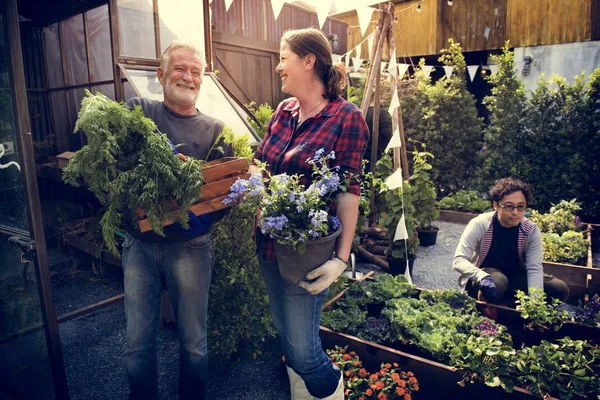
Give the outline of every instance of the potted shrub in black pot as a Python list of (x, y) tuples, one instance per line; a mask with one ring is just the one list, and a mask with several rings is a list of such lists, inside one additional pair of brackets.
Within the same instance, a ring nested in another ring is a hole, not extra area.
[(423, 151), (416, 150), (412, 152), (413, 156), (413, 173), (409, 180), (411, 187), (412, 206), (414, 207), (414, 220), (419, 240), (420, 246), (431, 246), (436, 244), (438, 227), (433, 226), (433, 222), (439, 218), (439, 212), (436, 200), (436, 191), (430, 176), (430, 171), (432, 167), (428, 160), (434, 158), (433, 154), (427, 152), (425, 144), (421, 144)]

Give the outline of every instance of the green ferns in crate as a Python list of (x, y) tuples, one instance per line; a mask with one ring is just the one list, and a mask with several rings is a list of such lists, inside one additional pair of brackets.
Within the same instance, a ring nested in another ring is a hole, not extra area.
[[(99, 93), (93, 94), (86, 90), (74, 131), (83, 131), (86, 135), (88, 143), (79, 150), (63, 172), (63, 181), (74, 186), (79, 186), (82, 179), (106, 209), (100, 222), (105, 243), (112, 253), (119, 256), (114, 236), (116, 230), (122, 225), (122, 210), (131, 210), (131, 223), (137, 224), (136, 209), (143, 209), (154, 232), (163, 235), (162, 221), (166, 219), (181, 220), (183, 226), (187, 227), (188, 221), (187, 209), (199, 199), (203, 180), (199, 162), (189, 157), (186, 161), (181, 161), (174, 153), (166, 135), (159, 132), (154, 122), (145, 116), (140, 106), (130, 110), (123, 104), (114, 101)], [(166, 206), (174, 199), (180, 209), (172, 210)]]

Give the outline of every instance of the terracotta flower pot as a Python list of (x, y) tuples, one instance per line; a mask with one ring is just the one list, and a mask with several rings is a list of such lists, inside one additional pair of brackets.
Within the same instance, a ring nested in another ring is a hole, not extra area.
[(285, 280), (294, 284), (306, 279), (306, 274), (316, 268), (320, 266), (331, 258), (335, 248), (336, 239), (342, 232), (341, 226), (337, 231), (325, 237), (307, 241), (306, 244), (306, 249), (303, 254), (299, 254), (298, 250), (286, 245), (279, 244), (277, 239), (282, 237), (273, 233), (275, 250), (277, 260), (280, 273)]

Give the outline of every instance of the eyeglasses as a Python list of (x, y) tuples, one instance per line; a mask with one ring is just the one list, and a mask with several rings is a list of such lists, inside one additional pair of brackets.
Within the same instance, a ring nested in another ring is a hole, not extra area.
[(498, 204), (499, 206), (505, 210), (509, 212), (511, 212), (515, 209), (516, 209), (520, 212), (521, 212), (525, 211), (527, 206), (524, 204), (520, 204), (516, 206), (512, 205), (513, 204), (503, 205), (499, 203)]

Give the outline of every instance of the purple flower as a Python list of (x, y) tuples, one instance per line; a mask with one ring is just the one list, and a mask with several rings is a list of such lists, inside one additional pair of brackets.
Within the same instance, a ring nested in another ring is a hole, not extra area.
[(340, 219), (336, 216), (332, 216), (330, 219), (330, 220), (332, 227), (333, 231), (337, 231), (337, 230), (341, 224), (341, 223)]
[(262, 233), (277, 231), (282, 231), (285, 227), (289, 219), (284, 215), (279, 215), (281, 216), (267, 217), (262, 221)]
[(223, 203), (228, 205), (236, 202), (240, 200), (240, 199), (244, 200), (244, 197), (243, 197), (250, 186), (250, 181), (248, 180), (238, 178), (230, 188), (230, 192), (227, 196), (223, 201)]

